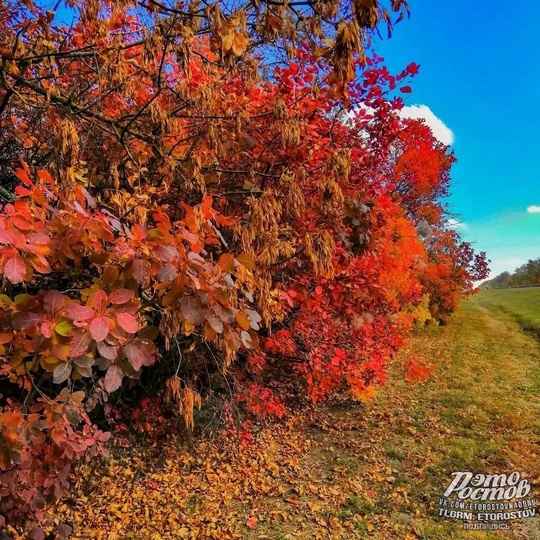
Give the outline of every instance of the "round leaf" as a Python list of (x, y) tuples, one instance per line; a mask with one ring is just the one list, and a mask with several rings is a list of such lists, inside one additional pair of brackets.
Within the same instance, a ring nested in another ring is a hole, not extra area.
[(55, 332), (60, 335), (66, 337), (73, 335), (73, 324), (72, 322), (68, 320), (64, 320), (55, 327)]
[(109, 301), (113, 304), (118, 305), (126, 303), (131, 300), (134, 296), (134, 291), (127, 289), (117, 289), (112, 292), (109, 296)]
[(124, 330), (129, 333), (135, 333), (139, 330), (139, 325), (135, 317), (129, 313), (121, 312), (123, 313), (118, 313), (117, 318), (117, 322), (120, 327)]
[(224, 254), (220, 257), (219, 261), (219, 265), (225, 272), (229, 273), (233, 271), (235, 266), (235, 260), (233, 255), (231, 254)]
[(92, 338), (96, 341), (99, 342), (103, 341), (107, 336), (109, 332), (110, 328), (110, 323), (109, 319), (103, 316), (98, 316), (91, 322), (89, 327)]
[(26, 274), (26, 265), (24, 261), (20, 256), (17, 255), (12, 257), (7, 260), (4, 266), (4, 273), (7, 278), (12, 284), (16, 284), (21, 283), (24, 281)]
[(117, 365), (113, 365), (108, 369), (104, 379), (104, 386), (107, 392), (111, 393), (117, 390), (121, 385), (123, 377), (123, 373), (121, 369)]
[(54, 370), (53, 375), (53, 382), (56, 384), (60, 384), (66, 381), (70, 376), (72, 371), (72, 367), (71, 363), (67, 362), (66, 363), (62, 363), (57, 366)]

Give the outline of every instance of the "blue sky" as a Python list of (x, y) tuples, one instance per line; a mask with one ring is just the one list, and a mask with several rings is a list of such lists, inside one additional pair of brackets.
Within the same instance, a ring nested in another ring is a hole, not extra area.
[[(533, 1), (517, 3), (499, 0), (489, 1), (454, 0), (442, 3), (425, 0), (410, 0), (411, 18), (396, 25), (392, 39), (377, 43), (376, 52), (384, 58), (391, 71), (398, 72), (411, 60), (420, 64), (421, 69), (413, 84), (414, 91), (407, 99), (407, 105), (426, 105), (453, 133), (453, 145), (458, 161), (453, 170), (451, 208), (462, 222), (461, 231), (466, 240), (473, 242), (476, 249), (486, 251), (492, 262), (491, 277), (505, 270), (510, 271), (530, 258), (540, 258), (540, 65), (540, 42), (537, 36), (540, 17), (540, 3)], [(448, 132), (438, 125), (443, 140), (448, 137)], [(530, 206), (537, 206), (537, 212), (527, 212)]]

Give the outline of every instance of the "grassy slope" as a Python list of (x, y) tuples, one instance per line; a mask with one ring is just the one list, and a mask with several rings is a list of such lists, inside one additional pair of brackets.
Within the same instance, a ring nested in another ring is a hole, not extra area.
[(483, 291), (478, 298), (481, 305), (485, 305), (492, 308), (497, 307), (514, 316), (518, 321), (522, 327), (535, 333), (537, 337), (540, 337), (540, 288), (524, 288), (522, 289), (503, 289)]
[[(533, 336), (523, 333), (511, 310), (536, 321), (529, 290), (484, 292), (464, 303), (449, 325), (417, 337), (410, 348), (439, 365), (430, 382), (408, 388), (397, 366), (389, 383), (367, 407), (348, 403), (337, 404), (292, 417), (287, 424), (265, 428), (251, 447), (198, 445), (192, 457), (173, 447), (159, 448), (160, 464), (145, 457), (146, 450), (109, 461), (106, 468), (93, 472), (85, 464), (76, 478), (74, 498), (58, 507), (57, 519), (74, 523), (77, 538), (122, 538), (138, 540), (169, 538), (323, 539), (390, 538), (441, 540), (467, 538), (502, 538), (492, 533), (470, 533), (435, 516), (437, 499), (446, 486), (453, 471), (510, 472), (516, 469), (525, 472), (540, 497), (540, 345)], [(515, 528), (504, 538), (540, 538), (535, 521)]]

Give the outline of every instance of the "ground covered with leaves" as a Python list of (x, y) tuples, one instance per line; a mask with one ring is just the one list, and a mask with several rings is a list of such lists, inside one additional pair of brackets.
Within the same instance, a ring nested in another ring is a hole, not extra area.
[(373, 538), (383, 539), (540, 538), (537, 522), (515, 523), (509, 533), (472, 533), (436, 516), (437, 499), (447, 487), (452, 471), (501, 472), (522, 471), (537, 492), (540, 479), (538, 451), (540, 440), (540, 347), (534, 337), (524, 333), (511, 314), (501, 311), (481, 294), (465, 302), (447, 327), (435, 328), (415, 338), (411, 348), (438, 365), (429, 382), (409, 388), (398, 368), (392, 374), (390, 383), (365, 405), (339, 401), (288, 417), (287, 421), (255, 430), (253, 443), (243, 445), (233, 440), (198, 441), (190, 451), (175, 441), (160, 441), (114, 452), (110, 459), (81, 466), (74, 476), (73, 494), (56, 508), (55, 522), (70, 524), (74, 538), (150, 540), (154, 539), (342, 539)]

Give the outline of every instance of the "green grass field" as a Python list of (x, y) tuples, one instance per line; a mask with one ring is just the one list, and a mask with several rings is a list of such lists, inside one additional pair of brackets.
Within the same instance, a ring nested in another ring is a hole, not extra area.
[(524, 288), (520, 289), (498, 289), (482, 291), (474, 298), (480, 305), (492, 309), (500, 309), (513, 316), (524, 330), (533, 332), (540, 338), (540, 288)]

